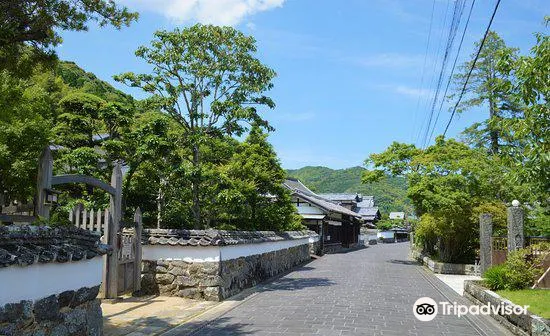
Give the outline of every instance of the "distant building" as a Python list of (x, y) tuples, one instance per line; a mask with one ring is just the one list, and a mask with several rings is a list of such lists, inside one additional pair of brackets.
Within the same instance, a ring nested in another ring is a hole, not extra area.
[(390, 212), (389, 217), (389, 219), (396, 220), (404, 220), (405, 218), (405, 213), (403, 212)]
[(374, 228), (377, 221), (380, 220), (381, 216), (379, 208), (375, 206), (374, 196), (362, 196), (361, 194), (343, 193), (327, 193), (318, 195), (322, 197), (347, 208), (355, 212), (360, 215), (366, 227)]
[(362, 220), (359, 214), (344, 206), (335, 203), (321, 196), (316, 194), (296, 179), (289, 178), (284, 182), (284, 186), (289, 189), (292, 195), (292, 201), (296, 208), (297, 213), (302, 217), (302, 223), (310, 229), (318, 233), (321, 237), (322, 251), (327, 252), (356, 246), (359, 242), (359, 237)]

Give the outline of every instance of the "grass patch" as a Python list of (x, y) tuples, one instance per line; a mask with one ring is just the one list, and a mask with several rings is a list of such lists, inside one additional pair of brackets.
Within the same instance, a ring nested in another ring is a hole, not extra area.
[(550, 290), (546, 289), (525, 289), (523, 290), (517, 290), (513, 291), (509, 290), (502, 290), (496, 291), (499, 295), (509, 300), (518, 305), (528, 305), (530, 306), (528, 310), (532, 313), (547, 319), (550, 319)]

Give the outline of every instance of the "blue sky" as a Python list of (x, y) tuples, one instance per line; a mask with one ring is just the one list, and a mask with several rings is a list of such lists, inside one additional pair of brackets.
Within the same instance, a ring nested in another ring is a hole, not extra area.
[[(285, 168), (297, 168), (308, 165), (321, 165), (333, 168), (342, 168), (360, 165), (369, 154), (382, 151), (394, 141), (417, 143), (430, 106), (442, 56), (442, 46), (446, 39), (453, 1), (436, 0), (430, 45), (426, 48), (433, 0), (347, 0), (343, 1), (307, 0), (124, 0), (120, 2), (140, 12), (140, 21), (119, 31), (92, 25), (88, 32), (61, 32), (65, 42), (57, 49), (60, 58), (73, 61), (118, 88), (142, 99), (143, 93), (115, 82), (111, 76), (127, 71), (146, 72), (150, 68), (133, 55), (137, 47), (149, 43), (154, 31), (190, 25), (197, 22), (231, 25), (256, 38), (258, 43), (258, 57), (277, 72), (275, 87), (269, 94), (277, 104), (276, 110), (265, 110), (264, 116), (277, 130), (269, 136)], [(536, 43), (532, 33), (547, 31), (542, 23), (544, 15), (550, 14), (550, 3), (546, 0), (503, 0), (492, 27), (512, 46), (519, 47), (524, 54)], [(463, 61), (474, 51), (473, 43), (482, 37), (495, 1), (477, 0), (459, 59)], [(453, 119), (448, 135), (455, 136), (468, 125), (485, 117), (483, 111), (473, 111)], [(441, 133), (450, 115), (445, 107), (435, 133)], [(459, 33), (462, 29), (470, 4), (468, 0)], [(458, 45), (458, 35), (452, 57)]]

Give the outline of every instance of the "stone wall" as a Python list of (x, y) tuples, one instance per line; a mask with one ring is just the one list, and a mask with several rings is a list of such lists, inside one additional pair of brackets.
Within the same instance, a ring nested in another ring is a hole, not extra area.
[(15, 303), (9, 303), (0, 308), (0, 335), (11, 336), (51, 335), (62, 336), (75, 335), (98, 336), (103, 334), (102, 312), (99, 301), (96, 297), (100, 286), (90, 288), (85, 287), (75, 291), (70, 290), (35, 301), (25, 300)]
[(309, 246), (309, 253), (312, 255), (322, 255), (322, 253), (320, 239), (316, 239), (318, 240), (312, 241), (310, 239)]
[(166, 296), (176, 296), (195, 299), (202, 299), (210, 301), (215, 301), (219, 300), (219, 288), (221, 280), (219, 274), (219, 262), (191, 262), (180, 260), (144, 260), (142, 263), (142, 277), (141, 290), (143, 294), (158, 294)]
[(440, 274), (450, 274), (473, 275), (480, 275), (480, 266), (472, 264), (457, 264), (449, 263), (437, 262), (431, 259), (427, 256), (415, 250), (411, 250), (410, 255), (412, 259), (415, 259), (423, 264), (431, 270), (432, 272)]
[(206, 231), (194, 230), (146, 230), (144, 237), (141, 290), (143, 294), (156, 294), (214, 301), (222, 300), (262, 281), (310, 260), (310, 250), (319, 249), (318, 235), (310, 232), (243, 232), (210, 230)]
[(103, 262), (101, 256), (108, 252), (109, 247), (100, 243), (100, 235), (76, 227), (60, 228), (53, 228), (42, 226), (0, 226), (0, 336), (67, 336), (72, 335), (99, 336), (103, 334), (102, 309), (97, 298), (101, 282)]
[[(490, 315), (517, 335), (522, 335), (545, 336), (550, 335), (550, 321), (544, 319), (538, 316), (532, 314), (520, 315), (513, 314), (509, 315), (504, 314), (500, 315), (491, 313), (493, 314)], [(478, 281), (466, 280), (464, 286), (464, 296), (475, 303), (488, 304), (495, 306), (509, 306), (514, 304), (508, 300), (504, 299), (494, 292), (489, 290), (482, 286), (482, 282)]]
[(261, 254), (242, 257), (235, 259), (221, 261), (220, 270), (221, 281), (220, 282), (219, 293), (220, 299), (224, 299), (238, 293), (244, 289), (254, 286), (260, 282), (303, 263), (310, 259), (309, 249), (309, 245), (300, 245), (285, 249)]
[(290, 269), (305, 262), (310, 260), (309, 245), (305, 244), (271, 252), (215, 262), (192, 262), (180, 260), (143, 260), (142, 265), (142, 294), (156, 294), (168, 296), (175, 296), (212, 301), (218, 301), (238, 293), (244, 289), (251, 287), (268, 278)]

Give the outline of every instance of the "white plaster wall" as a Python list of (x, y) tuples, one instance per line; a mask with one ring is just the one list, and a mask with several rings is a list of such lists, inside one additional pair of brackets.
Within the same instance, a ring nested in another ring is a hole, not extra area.
[(307, 237), (301, 239), (259, 243), (251, 244), (244, 244), (216, 247), (201, 247), (154, 245), (146, 245), (142, 247), (142, 260), (180, 260), (197, 263), (204, 262), (217, 262), (221, 260), (228, 260), (280, 250), (301, 245), (308, 245), (311, 239), (315, 239), (311, 242), (318, 241), (319, 237)]
[(142, 248), (142, 260), (181, 260), (189, 262), (216, 262), (220, 260), (220, 247), (204, 247), (184, 246), (174, 245), (176, 246), (158, 245), (144, 245)]
[(10, 303), (20, 302), (22, 300), (37, 300), (51, 295), (60, 293), (69, 290), (75, 290), (85, 287), (93, 287), (99, 285), (102, 280), (103, 257), (96, 257), (89, 260), (76, 262), (60, 263), (35, 264), (27, 266), (11, 266), (0, 269), (0, 284), (2, 288), (0, 291), (0, 306)]
[(229, 260), (247, 256), (254, 255), (271, 252), (301, 245), (305, 245), (309, 244), (309, 237), (301, 239), (280, 241), (276, 242), (268, 242), (253, 244), (225, 246), (221, 246), (221, 260)]
[(308, 238), (308, 242), (311, 243), (318, 242), (319, 240), (319, 236), (313, 236)]
[(395, 237), (395, 233), (392, 231), (382, 231), (377, 234), (377, 235), (379, 238), (388, 239), (393, 239)]
[(301, 202), (300, 206), (297, 207), (297, 212), (300, 214), (319, 214), (321, 215), (326, 213), (322, 210), (316, 207), (307, 205), (308, 204), (303, 204), (303, 206)]

